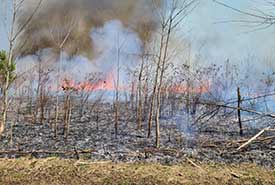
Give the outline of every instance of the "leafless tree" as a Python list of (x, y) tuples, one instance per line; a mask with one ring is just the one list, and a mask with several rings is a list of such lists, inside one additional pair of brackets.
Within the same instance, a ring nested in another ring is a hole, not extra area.
[(84, 110), (87, 109), (87, 106), (89, 99), (96, 89), (94, 88), (96, 88), (95, 83), (96, 85), (99, 81), (100, 83), (102, 82), (101, 78), (102, 74), (98, 73), (91, 73), (90, 75), (89, 73), (85, 79), (85, 82), (81, 83), (80, 85), (78, 95), (79, 93), (79, 99), (80, 103), (79, 108), (80, 117), (83, 117), (84, 113)]
[(142, 55), (141, 58), (141, 63), (138, 73), (138, 82), (137, 91), (138, 89), (137, 97), (138, 95), (137, 99), (138, 103), (137, 104), (137, 128), (138, 130), (141, 129), (142, 125), (142, 121), (143, 107), (142, 95), (143, 93), (142, 94), (143, 85), (143, 81), (144, 73), (145, 63), (147, 59), (147, 57), (146, 55)]
[(42, 61), (41, 56), (38, 52), (37, 56), (38, 60), (38, 64), (36, 65), (37, 77), (37, 86), (35, 90), (36, 96), (36, 101), (35, 110), (33, 114), (34, 119), (33, 120), (36, 124), (38, 112), (40, 111), (40, 117), (39, 122), (42, 124), (45, 118), (45, 110), (48, 100), (49, 102), (49, 97), (47, 94), (47, 88), (49, 84), (50, 80), (50, 76), (53, 71), (53, 70), (52, 66), (48, 65), (51, 63), (48, 61)]
[[(21, 34), (28, 26), (39, 9), (41, 5), (43, 0), (39, 0), (33, 10), (23, 23), (19, 25), (17, 25), (17, 21), (19, 17), (20, 8), (21, 9), (25, 2), (25, 0), (14, 0), (10, 1), (7, 1), (6, 4), (12, 6), (11, 11), (12, 12), (8, 12), (6, 16), (12, 16), (8, 18), (5, 19), (8, 20), (6, 24), (8, 31), (8, 66), (12, 65), (12, 63), (15, 57), (13, 53), (15, 44), (17, 40)], [(6, 73), (4, 86), (3, 91), (3, 104), (2, 121), (0, 124), (0, 133), (3, 133), (7, 120), (7, 114), (9, 106), (10, 101), (9, 98), (9, 88), (11, 83), (10, 79), (10, 75), (11, 75), (9, 70), (7, 70)]]
[(66, 46), (66, 42), (70, 39), (71, 34), (76, 24), (76, 19), (70, 19), (67, 23), (67, 27), (63, 29), (59, 29), (58, 25), (58, 21), (62, 21), (60, 20), (54, 20), (57, 21), (57, 27), (49, 27), (49, 33), (53, 43), (54, 43), (55, 48), (58, 50), (59, 58), (57, 66), (57, 72), (56, 91), (55, 110), (54, 129), (55, 137), (57, 137), (57, 126), (60, 112), (59, 107), (60, 100), (59, 99), (59, 92), (61, 84), (61, 68), (60, 66), (63, 61), (63, 57), (64, 47)]
[(118, 132), (119, 121), (119, 117), (120, 97), (120, 82), (121, 64), (121, 60), (122, 48), (123, 48), (126, 41), (121, 41), (119, 35), (117, 37), (117, 45), (118, 43), (116, 50), (117, 54), (116, 59), (116, 75), (114, 83), (115, 85), (115, 99), (114, 103), (115, 119), (115, 135), (117, 138)]
[[(160, 115), (161, 99), (161, 93), (163, 84), (163, 80), (166, 68), (167, 63), (169, 58), (169, 46), (171, 38), (171, 35), (176, 28), (181, 24), (184, 19), (196, 5), (197, 0), (186, 0), (182, 1), (176, 0), (166, 2), (162, 10), (157, 10), (157, 13), (160, 19), (160, 40), (158, 52), (156, 62), (156, 68), (153, 87), (153, 91), (151, 96), (148, 123), (148, 137), (152, 136), (151, 135), (151, 131), (153, 118), (153, 112), (155, 111), (156, 137), (156, 147), (160, 147), (160, 126), (159, 119)], [(157, 101), (155, 106), (155, 100)], [(156, 111), (154, 108), (156, 106)]]

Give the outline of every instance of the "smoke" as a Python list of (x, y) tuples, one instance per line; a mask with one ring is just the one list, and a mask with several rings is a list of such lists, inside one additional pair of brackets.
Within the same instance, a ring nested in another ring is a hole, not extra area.
[[(111, 20), (119, 20), (126, 27), (138, 33), (140, 38), (144, 44), (148, 41), (152, 33), (157, 28), (157, 23), (155, 15), (153, 12), (154, 6), (160, 6), (161, 0), (152, 1), (148, 0), (66, 0), (44, 0), (39, 10), (35, 15), (25, 31), (21, 35), (17, 43), (17, 46), (15, 52), (17, 56), (24, 56), (35, 53), (41, 49), (50, 48), (57, 53), (60, 51), (60, 46), (68, 34), (69, 36), (62, 49), (69, 55), (84, 55), (90, 58), (94, 58), (97, 53), (93, 52), (95, 42), (90, 36), (90, 30), (102, 26), (107, 22)], [(24, 5), (20, 10), (17, 23), (18, 27), (23, 24), (30, 15), (38, 2), (35, 0), (25, 0)]]
[(27, 81), (37, 81), (39, 73), (38, 66), (40, 62), (44, 71), (47, 70), (52, 71), (49, 75), (50, 80), (49, 81), (48, 86), (52, 87), (56, 89), (58, 74), (64, 79), (73, 80), (77, 82), (84, 82), (90, 77), (95, 74), (99, 74), (103, 80), (111, 76), (112, 80), (110, 83), (114, 83), (116, 80), (118, 67), (119, 68), (120, 80), (121, 85), (128, 84), (127, 78), (130, 71), (135, 69), (139, 62), (139, 56), (142, 50), (142, 41), (137, 33), (130, 29), (123, 26), (121, 22), (117, 20), (111, 20), (113, 21), (108, 21), (101, 27), (93, 28), (90, 32), (89, 38), (94, 41), (94, 50), (99, 54), (92, 59), (90, 59), (82, 55), (71, 55), (64, 51), (57, 55), (52, 48), (42, 49), (33, 54), (27, 55), (17, 60), (17, 74), (24, 74), (25, 78), (30, 79)]
[(65, 59), (61, 63), (62, 69), (68, 73), (68, 75), (72, 75), (75, 80), (82, 81), (91, 73), (99, 73), (107, 75), (110, 74), (114, 76), (113, 79), (115, 79), (117, 68), (119, 67), (121, 79), (126, 79), (127, 74), (127, 70), (133, 70), (138, 63), (139, 57), (142, 47), (142, 42), (139, 37), (136, 33), (129, 29), (124, 27), (120, 21), (116, 20), (112, 20), (107, 22), (101, 27), (96, 28), (91, 31), (90, 37), (94, 42), (94, 50), (99, 54), (92, 61), (87, 58), (82, 56), (76, 56), (70, 57), (65, 55)]

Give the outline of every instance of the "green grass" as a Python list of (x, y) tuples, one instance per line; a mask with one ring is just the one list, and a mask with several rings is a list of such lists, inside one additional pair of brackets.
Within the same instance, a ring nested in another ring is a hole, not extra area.
[(66, 160), (57, 158), (39, 159), (32, 159), (22, 158), (20, 159), (0, 159), (0, 184), (3, 185), (73, 185), (94, 185), (108, 184), (113, 185), (115, 184), (128, 185), (132, 184), (137, 185), (163, 185), (186, 184), (207, 184), (211, 185), (232, 184), (275, 184), (275, 169), (266, 169), (252, 164), (234, 165), (210, 164), (200, 164), (197, 167), (189, 162), (184, 162), (181, 164), (173, 166), (165, 166), (157, 164), (117, 164), (101, 162), (95, 163), (87, 161)]

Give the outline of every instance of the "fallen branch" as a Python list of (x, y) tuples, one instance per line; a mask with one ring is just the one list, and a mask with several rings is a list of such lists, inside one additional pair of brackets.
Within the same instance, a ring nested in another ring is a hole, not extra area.
[(231, 175), (236, 178), (241, 178), (241, 176), (240, 175), (236, 173), (231, 171), (230, 174)]
[(256, 111), (257, 110), (242, 108), (240, 106), (240, 108), (232, 106), (227, 105), (225, 104), (213, 102), (199, 102), (199, 104), (213, 106), (221, 107), (235, 110), (240, 110), (246, 112), (255, 114), (267, 117), (275, 118), (275, 114), (268, 113)]
[(192, 161), (191, 159), (187, 158), (186, 158), (188, 162), (192, 164), (194, 166), (201, 170), (201, 171), (206, 172), (204, 169)]
[(271, 127), (266, 127), (268, 128), (265, 128), (258, 133), (253, 137), (247, 141), (247, 142), (240, 146), (237, 150), (238, 151), (245, 147), (255, 140), (264, 133), (264, 132), (269, 130), (270, 128)]

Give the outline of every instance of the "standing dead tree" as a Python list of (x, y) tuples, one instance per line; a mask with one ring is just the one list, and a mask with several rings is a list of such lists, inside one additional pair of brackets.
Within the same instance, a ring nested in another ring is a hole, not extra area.
[(144, 70), (145, 57), (142, 56), (141, 64), (138, 76), (138, 92), (137, 96), (138, 94), (137, 101), (138, 101), (137, 106), (137, 129), (140, 130), (142, 126), (142, 108), (143, 110), (142, 105), (142, 81)]
[(79, 86), (79, 90), (78, 95), (79, 93), (79, 99), (80, 103), (79, 108), (80, 118), (82, 118), (84, 114), (84, 112), (87, 107), (87, 106), (89, 99), (96, 89), (98, 83), (100, 83), (103, 81), (99, 78), (103, 75), (99, 73), (92, 73), (87, 75), (85, 82), (80, 83)]
[(63, 129), (63, 134), (65, 137), (65, 139), (67, 139), (69, 134), (69, 128), (71, 119), (72, 103), (72, 95), (73, 93), (78, 91), (78, 89), (75, 85), (70, 83), (71, 82), (65, 79), (63, 82), (62, 87), (63, 90), (65, 95), (64, 100), (64, 111), (63, 124), (64, 122)]
[(238, 115), (238, 119), (240, 131), (240, 136), (243, 136), (243, 130), (241, 116), (241, 100), (242, 102), (241, 94), (239, 86), (237, 89), (238, 103), (238, 110), (237, 111)]
[(114, 80), (115, 93), (114, 108), (115, 124), (114, 122), (115, 132), (115, 137), (117, 137), (118, 133), (119, 120), (120, 104), (120, 91), (121, 89), (120, 84), (120, 80), (121, 62), (121, 58), (122, 50), (126, 41), (127, 40), (123, 40), (121, 43), (120, 37), (118, 34), (117, 39), (117, 43), (116, 54), (117, 52), (116, 61), (116, 76)]
[(47, 90), (48, 84), (50, 80), (50, 74), (51, 74), (53, 70), (47, 63), (50, 61), (42, 61), (41, 57), (42, 56), (38, 54), (37, 59), (38, 57), (38, 63), (35, 67), (37, 72), (38, 77), (37, 78), (37, 86), (35, 90), (36, 96), (36, 102), (35, 109), (33, 113), (34, 115), (33, 114), (34, 119), (33, 120), (35, 124), (37, 120), (38, 113), (40, 113), (40, 116), (39, 121), (41, 125), (45, 119), (45, 111), (48, 100), (49, 102), (49, 97), (47, 94)]
[(8, 49), (7, 66), (5, 72), (4, 80), (5, 82), (3, 86), (3, 103), (2, 120), (0, 123), (0, 134), (2, 134), (5, 128), (7, 120), (7, 114), (9, 107), (10, 102), (9, 95), (9, 89), (12, 82), (12, 78), (11, 77), (12, 75), (10, 70), (7, 70), (13, 65), (13, 61), (15, 57), (13, 53), (15, 45), (22, 32), (26, 29), (41, 6), (43, 0), (39, 0), (36, 5), (35, 7), (28, 17), (24, 20), (22, 24), (18, 25), (17, 24), (18, 19), (20, 15), (20, 11), (25, 2), (25, 0), (12, 0), (11, 2), (9, 1), (6, 2), (7, 6), (11, 5), (11, 12), (8, 12), (5, 16), (10, 18), (5, 18), (6, 22), (5, 24), (8, 28), (7, 27), (8, 33)]
[(163, 81), (166, 69), (166, 66), (169, 59), (169, 46), (171, 39), (171, 35), (176, 28), (181, 24), (184, 19), (190, 12), (190, 10), (193, 10), (196, 5), (197, 0), (186, 0), (182, 1), (176, 0), (166, 2), (162, 10), (157, 10), (157, 13), (160, 19), (160, 40), (156, 62), (156, 68), (154, 80), (153, 85), (153, 91), (151, 96), (148, 123), (148, 137), (152, 136), (151, 135), (152, 126), (154, 111), (155, 113), (156, 135), (156, 147), (160, 147), (160, 120), (159, 122), (161, 103), (161, 93), (163, 85)]
[[(65, 47), (67, 42), (70, 38), (71, 34), (72, 33), (76, 23), (76, 20), (72, 19), (67, 22), (66, 28), (62, 29), (61, 30), (58, 26), (56, 27), (50, 27), (49, 30), (50, 37), (52, 38), (52, 43), (53, 41), (54, 45), (58, 51), (59, 57), (57, 69), (57, 75), (56, 90), (55, 105), (55, 109), (54, 128), (54, 134), (56, 138), (57, 136), (57, 126), (59, 118), (59, 112), (60, 114), (59, 106), (60, 102), (59, 97), (59, 93), (61, 82), (61, 65), (63, 61), (63, 51)], [(60, 20), (54, 20), (58, 22), (58, 21), (62, 21)]]

